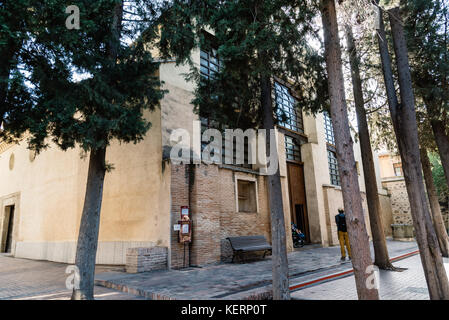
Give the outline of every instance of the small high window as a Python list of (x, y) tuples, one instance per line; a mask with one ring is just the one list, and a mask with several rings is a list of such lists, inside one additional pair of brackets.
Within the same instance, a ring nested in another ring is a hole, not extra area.
[(393, 165), (395, 176), (401, 177), (402, 175), (403, 177), (402, 163), (397, 163), (393, 164)]
[(286, 156), (286, 160), (298, 162), (301, 162), (301, 156), (300, 147), (295, 138), (285, 135), (285, 144)]
[(202, 48), (200, 51), (200, 72), (203, 77), (208, 79), (212, 78), (216, 75), (215, 74), (219, 72), (221, 67), (222, 67), (222, 63), (219, 59), (218, 54), (216, 49), (212, 48)]
[(328, 149), (328, 160), (330, 177), (330, 181), (332, 185), (339, 186), (341, 185), (338, 168), (337, 158), (335, 152)]

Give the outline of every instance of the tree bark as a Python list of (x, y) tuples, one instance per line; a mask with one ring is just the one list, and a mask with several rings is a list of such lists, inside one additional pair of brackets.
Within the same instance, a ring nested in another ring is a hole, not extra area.
[[(100, 219), (104, 180), (106, 169), (105, 159), (106, 153), (106, 146), (96, 149), (92, 149), (90, 154), (89, 165), (85, 198), (78, 239), (75, 263), (79, 269), (80, 275), (80, 289), (73, 289), (72, 300), (92, 300), (93, 298), (96, 254), (97, 250)], [(111, 28), (111, 39), (107, 46), (107, 54), (112, 63), (117, 63), (117, 59), (120, 47), (120, 41), (123, 12), (123, 1), (119, 1), (115, 4)], [(106, 139), (97, 139), (101, 141)]]
[(436, 119), (431, 119), (430, 121), (432, 129), (438, 149), (446, 180), (449, 187), (449, 137), (446, 132), (446, 129), (443, 121)]
[(356, 113), (358, 121), (358, 129), (362, 159), (365, 182), (367, 200), (371, 230), (372, 234), (375, 257), (374, 264), (381, 269), (388, 270), (395, 270), (390, 261), (386, 241), (385, 233), (383, 227), (378, 189), (372, 150), (368, 126), (362, 87), (362, 81), (360, 75), (359, 65), (360, 63), (355, 42), (353, 36), (352, 27), (346, 24), (346, 34), (348, 51), (351, 69), (351, 73)]
[(6, 46), (5, 50), (0, 51), (0, 127), (3, 121), (6, 111), (5, 107), (6, 103), (6, 99), (8, 92), (8, 82), (10, 75), (11, 69), (13, 65), (14, 56), (19, 46), (11, 41)]
[(436, 190), (433, 179), (430, 161), (428, 156), (427, 149), (421, 146), (421, 161), (423, 172), (425, 182), (432, 215), (434, 227), (436, 232), (441, 252), (444, 257), (449, 257), (449, 238), (444, 222)]
[(369, 272), (372, 262), (370, 251), (369, 240), (364, 219), (363, 209), (353, 148), (353, 142), (350, 132), (344, 85), (341, 56), (336, 10), (334, 0), (321, 0), (321, 9), (324, 34), (325, 53), (329, 83), (330, 111), (336, 143), (338, 165), (340, 176), (349, 237), (352, 253), (352, 260), (358, 296), (360, 300), (379, 300), (378, 289), (366, 286), (373, 274)]
[(105, 173), (105, 160), (106, 148), (96, 150), (92, 150), (90, 154), (89, 165), (85, 198), (81, 221), (78, 238), (75, 264), (78, 268), (80, 273), (80, 285), (79, 289), (74, 288), (72, 295), (72, 300), (93, 300), (93, 295), (95, 268), (95, 264), (98, 241), (98, 237), (100, 221), (100, 215), (102, 200), (103, 189)]
[[(290, 300), (288, 272), (288, 265), (286, 241), (286, 236), (282, 193), (282, 189), (280, 176), (279, 165), (275, 174), (267, 176), (269, 199), (269, 203), (271, 218), (272, 252), (272, 267), (273, 279), (272, 283), (273, 293), (273, 300)], [(270, 152), (270, 142), (276, 143), (276, 141), (271, 141), (270, 131), (274, 129), (273, 108), (271, 94), (271, 79), (267, 76), (261, 75), (261, 101), (263, 116), (263, 125), (266, 130), (266, 147), (267, 153)]]
[[(389, 10), (390, 21), (392, 32), (400, 88), (401, 104), (391, 105), (390, 109), (397, 138), (398, 146), (401, 156), (406, 186), (410, 204), (413, 222), (422, 262), (431, 299), (449, 299), (449, 285), (437, 239), (428, 208), (426, 199), (422, 173), (420, 168), (421, 164), (418, 139), (415, 106), (406, 41), (400, 14), (399, 7)], [(383, 46), (387, 46), (383, 37), (380, 42)], [(388, 71), (388, 78), (392, 72)]]

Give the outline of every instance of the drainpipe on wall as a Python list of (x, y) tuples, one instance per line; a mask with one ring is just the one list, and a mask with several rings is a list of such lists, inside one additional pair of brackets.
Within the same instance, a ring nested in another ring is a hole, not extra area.
[(189, 267), (192, 267), (191, 258), (192, 248), (192, 244), (194, 240), (194, 223), (192, 205), (192, 196), (193, 188), (195, 180), (195, 165), (191, 163), (189, 164), (188, 165), (188, 189), (189, 187), (188, 194), (188, 204), (190, 212), (191, 224), (192, 231), (191, 238), (191, 243), (190, 241), (188, 245), (189, 261)]

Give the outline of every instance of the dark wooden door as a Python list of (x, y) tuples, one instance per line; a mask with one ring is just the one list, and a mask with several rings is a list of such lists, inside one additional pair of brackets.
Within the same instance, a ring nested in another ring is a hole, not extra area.
[(9, 253), (11, 252), (13, 236), (13, 232), (14, 214), (14, 206), (10, 206), (8, 212), (9, 210), (9, 216), (7, 220), (7, 231), (5, 248), (5, 252)]
[(306, 194), (305, 187), (304, 172), (303, 165), (301, 164), (291, 162), (287, 162), (287, 166), (289, 187), (290, 204), (291, 212), (291, 219), (301, 231), (305, 234), (306, 238), (306, 242), (310, 243), (310, 238), (309, 225), (307, 213)]

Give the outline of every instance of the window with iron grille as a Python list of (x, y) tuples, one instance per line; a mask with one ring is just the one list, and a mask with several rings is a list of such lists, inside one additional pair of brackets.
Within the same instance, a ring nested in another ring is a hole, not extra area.
[(326, 111), (323, 112), (324, 120), (324, 124), (325, 132), (326, 142), (332, 145), (335, 145), (335, 140), (331, 118), (328, 112)]
[[(226, 138), (225, 129), (228, 129), (228, 127), (223, 125), (219, 125), (218, 123), (207, 118), (201, 117), (201, 135), (208, 129), (215, 129), (219, 130), (222, 134), (222, 146), (220, 155), (222, 159), (222, 164), (226, 164)], [(237, 142), (235, 138), (233, 138), (232, 165), (238, 166), (249, 169), (252, 169), (252, 164), (249, 163), (249, 158), (250, 146), (248, 142), (248, 138), (244, 137), (243, 149), (243, 164), (237, 164), (237, 151), (241, 151), (237, 149)], [(211, 142), (207, 141), (201, 141), (201, 153), (205, 148), (205, 147)], [(230, 150), (228, 150), (228, 154), (230, 154)]]
[(290, 93), (289, 89), (275, 81), (275, 95), (277, 110), (278, 125), (287, 129), (300, 133), (304, 133), (304, 127), (303, 122), (302, 111), (297, 106), (298, 102)]
[(330, 181), (332, 185), (339, 186), (341, 185), (338, 169), (338, 166), (336, 154), (334, 151), (327, 149), (328, 155), (328, 160), (330, 177)]
[(335, 139), (333, 129), (332, 121), (328, 111), (323, 111), (324, 121), (325, 137), (327, 144), (328, 160), (330, 179), (332, 185), (340, 186), (341, 185), (338, 168), (335, 145)]
[(296, 142), (294, 138), (289, 136), (285, 135), (285, 140), (286, 160), (301, 162), (301, 156), (300, 147)]
[(221, 67), (222, 67), (222, 63), (219, 59), (218, 54), (216, 49), (205, 47), (207, 48), (202, 48), (200, 51), (200, 72), (203, 77), (208, 79), (212, 77), (214, 77), (215, 74), (219, 72)]

